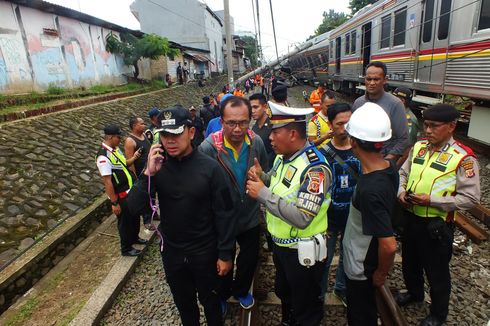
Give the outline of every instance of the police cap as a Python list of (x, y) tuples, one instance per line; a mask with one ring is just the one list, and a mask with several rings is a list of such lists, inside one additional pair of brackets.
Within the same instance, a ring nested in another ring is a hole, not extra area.
[(121, 131), (119, 127), (120, 126), (114, 125), (106, 125), (103, 130), (105, 135), (121, 135), (122, 132)]
[(269, 101), (268, 103), (272, 115), (270, 119), (272, 125), (272, 129), (280, 128), (290, 123), (295, 122), (306, 122), (306, 115), (314, 112), (314, 108), (298, 108), (288, 107)]
[(272, 90), (272, 97), (278, 102), (283, 102), (287, 100), (287, 87), (288, 86), (279, 84), (273, 89)]
[(437, 104), (423, 111), (423, 116), (424, 120), (436, 121), (441, 122), (449, 122), (457, 120), (460, 116), (459, 112), (454, 106), (447, 104)]
[(149, 118), (151, 118), (155, 116), (158, 116), (160, 114), (160, 110), (159, 112), (158, 108), (154, 107), (155, 108), (151, 108), (148, 113)]
[(394, 90), (393, 95), (399, 97), (403, 98), (409, 101), (411, 100), (412, 96), (412, 91), (409, 89), (405, 87), (399, 87)]

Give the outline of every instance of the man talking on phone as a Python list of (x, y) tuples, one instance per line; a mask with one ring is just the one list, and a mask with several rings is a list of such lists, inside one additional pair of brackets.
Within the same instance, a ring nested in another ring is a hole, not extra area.
[(162, 110), (158, 118), (160, 122), (158, 130), (161, 144), (156, 144), (151, 147), (148, 157), (148, 162), (142, 176), (134, 186), (128, 199), (130, 209), (136, 214), (150, 211), (150, 198), (158, 194), (161, 216), (161, 222), (158, 228), (163, 241), (161, 254), (166, 277), (172, 293), (174, 301), (179, 311), (183, 325), (199, 325), (199, 311), (196, 300), (196, 292), (203, 307), (208, 325), (222, 325), (220, 301), (217, 293), (218, 277), (226, 275), (232, 267), (231, 256), (234, 239), (235, 220), (234, 222), (232, 200), (228, 191), (224, 173), (217, 162), (192, 147), (192, 139), (196, 135), (189, 111), (179, 105)]

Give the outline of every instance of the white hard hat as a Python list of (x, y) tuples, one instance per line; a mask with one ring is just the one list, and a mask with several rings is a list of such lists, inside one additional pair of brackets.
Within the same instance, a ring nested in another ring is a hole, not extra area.
[(353, 137), (362, 140), (372, 142), (382, 142), (390, 139), (392, 135), (391, 124), (390, 119), (386, 112), (377, 104), (368, 101), (356, 110), (355, 110), (346, 126), (346, 131)]

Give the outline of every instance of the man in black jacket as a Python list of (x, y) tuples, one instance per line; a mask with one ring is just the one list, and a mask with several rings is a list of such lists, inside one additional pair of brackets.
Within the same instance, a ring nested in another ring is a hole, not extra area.
[(224, 173), (217, 162), (192, 147), (191, 142), (195, 134), (189, 111), (182, 107), (178, 106), (163, 110), (159, 117), (161, 124), (159, 131), (163, 147), (159, 144), (153, 145), (150, 150), (147, 167), (142, 178), (138, 181), (129, 197), (129, 206), (135, 214), (149, 209), (149, 200), (148, 187), (152, 194), (158, 193), (161, 215), (161, 223), (159, 227), (163, 242), (162, 260), (167, 280), (172, 292), (175, 303), (179, 311), (183, 325), (199, 325), (199, 311), (196, 300), (196, 289), (205, 313), (208, 325), (222, 325), (220, 302), (217, 294), (218, 276), (225, 276), (232, 268), (231, 253), (234, 242), (234, 221), (232, 200), (229, 193)]

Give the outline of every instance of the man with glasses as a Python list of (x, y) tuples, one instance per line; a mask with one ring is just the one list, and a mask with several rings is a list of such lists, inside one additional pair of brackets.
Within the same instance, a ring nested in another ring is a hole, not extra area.
[(365, 78), (366, 94), (356, 99), (352, 107), (353, 112), (367, 102), (372, 102), (382, 107), (389, 116), (393, 132), (391, 139), (385, 142), (381, 152), (385, 158), (396, 162), (403, 154), (408, 145), (408, 132), (407, 121), (405, 115), (405, 109), (403, 104), (398, 98), (383, 89), (387, 81), (387, 69), (384, 63), (377, 61), (373, 61), (366, 68)]
[(425, 272), (430, 288), (431, 303), (430, 314), (419, 325), (443, 325), (447, 317), (451, 286), (449, 265), (452, 254), (452, 247), (454, 232), (454, 215), (456, 210), (468, 210), (480, 202), (480, 185), (478, 164), (472, 149), (454, 140), (453, 135), (460, 112), (449, 104), (438, 104), (423, 111), (425, 140), (417, 141), (400, 171), (400, 185), (397, 197), (403, 207), (406, 219), (405, 234), (402, 241), (402, 250), (403, 260), (402, 264), (404, 280), (408, 291), (397, 295), (396, 299), (399, 305), (403, 306), (413, 302), (421, 302), (424, 298), (424, 280), (423, 273)]
[(241, 246), (237, 259), (237, 267), (234, 281), (232, 272), (222, 279), (222, 287), (220, 293), (222, 300), (223, 313), (226, 313), (226, 300), (233, 294), (239, 301), (241, 306), (245, 309), (251, 308), (254, 304), (254, 298), (249, 292), (258, 260), (259, 246), (259, 205), (257, 201), (249, 197), (245, 191), (247, 172), (254, 164), (255, 159), (263, 166), (267, 166), (267, 155), (262, 140), (249, 129), (252, 112), (250, 102), (242, 97), (230, 96), (221, 103), (222, 111), (221, 121), (223, 128), (209, 136), (200, 146), (200, 150), (217, 160), (228, 176), (229, 189), (233, 197), (233, 204), (235, 208), (236, 230), (236, 242)]
[(134, 182), (134, 176), (128, 167), (134, 163), (134, 161), (140, 157), (140, 152), (136, 151), (133, 154), (127, 161), (124, 155), (118, 147), (121, 141), (121, 131), (119, 127), (115, 125), (109, 125), (104, 128), (104, 139), (96, 157), (96, 162), (104, 184), (106, 194), (111, 202), (112, 212), (117, 216), (117, 225), (120, 238), (121, 252), (122, 256), (135, 256), (139, 255), (141, 251), (132, 247), (133, 244), (143, 244), (147, 241), (138, 238), (139, 230), (139, 216), (131, 214), (127, 205), (126, 198)]

